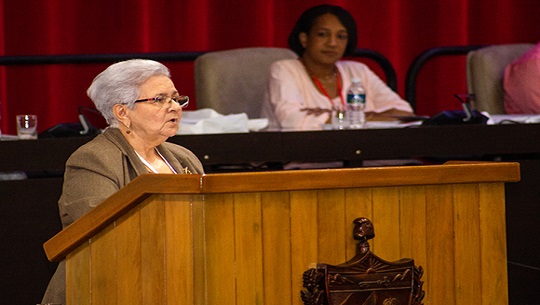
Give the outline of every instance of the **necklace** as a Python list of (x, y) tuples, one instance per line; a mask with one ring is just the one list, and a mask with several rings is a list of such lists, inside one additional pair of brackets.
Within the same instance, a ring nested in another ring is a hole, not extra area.
[[(158, 174), (159, 172), (147, 161), (136, 151), (135, 152), (143, 164), (153, 172), (153, 173)], [(171, 170), (174, 174), (177, 174), (176, 170), (170, 165), (170, 164), (159, 151), (156, 147), (155, 150), (157, 153), (166, 164)]]
[(336, 83), (337, 79), (337, 73), (335, 70), (331, 75), (327, 75), (321, 78), (319, 78), (319, 81), (324, 85), (330, 85)]
[[(307, 72), (308, 73), (319, 90), (321, 92), (327, 97), (330, 102), (332, 106), (332, 109), (335, 109), (336, 107), (333, 100), (328, 93), (319, 79), (315, 75), (315, 74), (311, 72), (302, 59), (300, 59), (301, 62), (304, 66)], [(345, 107), (345, 103), (344, 99), (342, 95), (342, 83), (341, 76), (339, 72), (335, 67), (334, 65), (335, 70), (332, 76), (328, 76), (324, 78), (325, 84), (329, 84), (328, 82), (328, 78), (331, 77), (337, 82), (337, 89), (338, 93), (341, 103), (341, 107), (343, 108)], [(332, 80), (332, 82), (330, 84), (334, 82)]]

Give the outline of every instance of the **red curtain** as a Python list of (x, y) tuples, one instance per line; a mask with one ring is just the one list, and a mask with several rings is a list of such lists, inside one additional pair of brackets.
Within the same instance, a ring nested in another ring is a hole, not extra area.
[[(200, 51), (207, 51), (246, 47), (265, 46), (285, 47), (288, 34), (300, 13), (313, 5), (327, 3), (340, 5), (349, 10), (357, 20), (359, 36), (359, 47), (372, 49), (381, 53), (391, 61), (397, 71), (399, 92), (403, 97), (406, 72), (415, 57), (429, 48), (448, 45), (493, 44), (524, 42), (536, 43), (540, 36), (540, 29), (537, 20), (540, 16), (539, 0), (443, 0), (429, 1), (407, 0), (331, 0), (325, 1), (275, 0), (196, 0), (143, 0), (121, 1), (100, 0), (86, 1), (60, 0), (0, 0), (0, 56), (36, 55)], [(42, 131), (61, 122), (77, 122), (78, 106), (92, 106), (85, 92), (94, 76), (105, 68), (106, 64), (79, 65), (10, 66), (0, 69), (1, 127), (5, 133), (15, 133), (14, 115), (22, 113), (36, 113), (39, 117), (39, 130)], [(431, 115), (447, 109), (459, 109), (460, 105), (451, 95), (465, 92), (465, 62), (462, 56), (438, 58), (427, 64), (418, 77), (417, 113)], [(183, 93), (194, 97), (193, 63), (165, 63), (171, 68), (176, 86)]]

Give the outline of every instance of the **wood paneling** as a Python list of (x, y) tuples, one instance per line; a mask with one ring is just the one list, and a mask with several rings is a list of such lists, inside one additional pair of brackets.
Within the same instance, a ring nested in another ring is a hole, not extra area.
[[(291, 292), (292, 278), (290, 277), (292, 264), (291, 251), (291, 239), (283, 236), (291, 236), (291, 209), (288, 192), (270, 192), (268, 193), (261, 193), (262, 227), (263, 270), (264, 270), (263, 294), (264, 298), (263, 303), (269, 305), (279, 305), (285, 303), (289, 303), (292, 298)], [(273, 296), (275, 291), (280, 291), (280, 301)], [(280, 223), (284, 224), (271, 229), (266, 228)], [(291, 262), (290, 264), (281, 264), (284, 262)]]
[[(317, 193), (312, 191), (297, 191), (295, 192), (287, 192), (287, 198), (290, 198), (290, 207), (291, 211), (290, 218), (291, 234), (290, 238), (291, 244), (291, 274), (300, 275), (312, 265), (318, 263), (318, 216)], [(294, 277), (288, 276), (285, 280), (289, 279), (292, 284), (288, 289), (287, 294), (292, 295), (292, 299), (290, 303), (296, 305), (303, 304), (299, 297), (299, 292), (298, 288), (302, 286), (302, 276), (296, 276)]]
[(223, 194), (220, 196), (211, 196), (209, 195), (205, 197), (205, 227), (206, 233), (204, 242), (206, 245), (206, 274), (207, 300), (208, 304), (236, 304), (236, 289), (235, 276), (236, 272), (235, 259), (235, 233), (234, 210), (233, 194)]
[(92, 303), (90, 291), (92, 290), (91, 279), (91, 260), (89, 242), (82, 245), (71, 253), (66, 260), (66, 300), (67, 304), (91, 305)]
[(431, 304), (455, 304), (454, 284), (455, 282), (453, 250), (455, 246), (454, 236), (453, 197), (452, 193), (453, 189), (453, 185), (426, 186), (425, 192), (426, 202), (426, 234), (422, 237), (425, 241), (427, 253), (425, 266), (418, 259), (414, 262), (423, 266), (425, 270), (424, 277), (424, 289)]
[(482, 304), (497, 304), (499, 299), (508, 299), (508, 278), (507, 269), (500, 267), (506, 265), (506, 225), (505, 210), (500, 208), (501, 204), (504, 204), (503, 199), (505, 195), (504, 190), (492, 184), (479, 184), (479, 206), (480, 220), (479, 230), (483, 233), (480, 240), (481, 262)]
[[(228, 186), (218, 180), (234, 180), (235, 175), (216, 175), (202, 176), (202, 183), (206, 177), (215, 182), (207, 193), (176, 193), (166, 188), (179, 183), (168, 175), (161, 185), (165, 190), (148, 196), (139, 204), (130, 206), (121, 217), (114, 219), (87, 242), (81, 244), (68, 257), (68, 304), (125, 304), (126, 300), (131, 304), (205, 304), (210, 305), (233, 304), (301, 304), (302, 273), (314, 263), (340, 264), (354, 256), (356, 243), (352, 236), (353, 220), (362, 216), (370, 218), (374, 223), (376, 236), (372, 243), (372, 250), (383, 259), (391, 261), (406, 257), (414, 258), (416, 264), (424, 267), (425, 304), (469, 304), (473, 299), (476, 304), (508, 304), (506, 271), (504, 181), (516, 179), (516, 167), (512, 164), (506, 164), (507, 177), (502, 177), (503, 168), (499, 162), (493, 170), (501, 175), (501, 181), (492, 181), (493, 176), (471, 183), (471, 177), (461, 177), (463, 182), (456, 182), (455, 167), (469, 167), (470, 175), (480, 179), (472, 164), (454, 164), (430, 169), (431, 174), (440, 174), (424, 185), (404, 183), (393, 185), (378, 180), (383, 176), (399, 176), (410, 171), (402, 168), (367, 170), (339, 171), (303, 171), (287, 173), (286, 178), (295, 178), (281, 190), (257, 190), (263, 179), (271, 186), (282, 174), (252, 175), (253, 187), (242, 177), (243, 188)], [(328, 175), (342, 182), (330, 182), (331, 187), (307, 187), (307, 178), (317, 185)], [(376, 173), (376, 186), (356, 186), (352, 179), (367, 184), (369, 174)], [(485, 163), (478, 168), (486, 176), (489, 167)], [(217, 185), (221, 185), (223, 192), (217, 192)], [(74, 228), (75, 232), (83, 232), (83, 228)], [(456, 172), (467, 173), (463, 168)], [(389, 171), (383, 175), (378, 170)]]
[(116, 254), (114, 258), (116, 263), (117, 276), (121, 276), (123, 280), (117, 282), (117, 296), (118, 300), (124, 300), (127, 304), (142, 305), (142, 277), (141, 270), (142, 266), (141, 245), (141, 230), (140, 207), (138, 205), (116, 222)]

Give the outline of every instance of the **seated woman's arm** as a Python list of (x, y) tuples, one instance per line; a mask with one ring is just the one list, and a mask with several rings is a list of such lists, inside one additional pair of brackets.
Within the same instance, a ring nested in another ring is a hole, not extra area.
[(398, 120), (400, 116), (401, 117), (411, 116), (414, 115), (412, 112), (394, 109), (390, 109), (392, 110), (385, 111), (381, 113), (371, 112), (366, 112), (366, 120), (369, 121), (391, 121)]
[(266, 103), (270, 105), (272, 109), (274, 118), (283, 130), (314, 130), (321, 129), (322, 124), (325, 124), (330, 116), (331, 108), (330, 104), (326, 98), (314, 93), (312, 88), (307, 87), (313, 85), (300, 63), (295, 60), (276, 62), (271, 67), (271, 72), (267, 90)]

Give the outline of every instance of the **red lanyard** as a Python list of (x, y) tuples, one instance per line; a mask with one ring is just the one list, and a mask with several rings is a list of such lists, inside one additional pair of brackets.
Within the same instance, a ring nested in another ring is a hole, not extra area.
[[(313, 74), (311, 74), (311, 76), (313, 80), (316, 84), (319, 89), (329, 100), (332, 105), (333, 110), (335, 107), (334, 102), (325, 89), (322, 85), (318, 78)], [(338, 94), (340, 98), (342, 107), (345, 107), (345, 103), (343, 97), (341, 93), (342, 89), (342, 85), (341, 78), (339, 71), (336, 72), (337, 88)]]
[[(327, 97), (331, 104), (333, 110), (335, 107), (335, 105), (332, 98), (329, 95), (318, 78), (311, 72), (305, 64), (303, 60), (300, 58), (301, 63), (303, 64), (306, 70), (317, 86), (320, 91)], [(342, 83), (341, 76), (339, 72), (336, 67), (336, 74), (337, 88), (338, 94), (340, 98), (342, 107), (344, 108), (345, 106), (345, 102), (342, 95)]]

